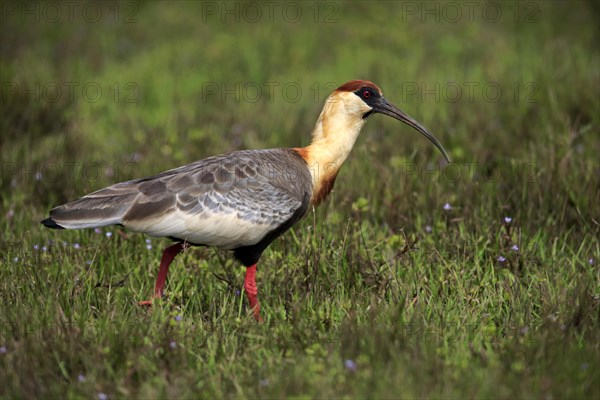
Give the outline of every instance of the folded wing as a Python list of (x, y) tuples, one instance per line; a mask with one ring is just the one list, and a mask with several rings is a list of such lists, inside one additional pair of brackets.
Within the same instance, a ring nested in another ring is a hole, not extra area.
[(97, 191), (53, 209), (44, 224), (56, 228), (78, 229), (120, 224), (132, 230), (155, 236), (167, 236), (197, 244), (217, 246), (230, 249), (254, 244), (278, 227), (306, 212), (312, 190), (310, 173), (304, 161), (293, 150), (283, 149), (241, 151), (209, 158), (151, 177), (119, 183)]

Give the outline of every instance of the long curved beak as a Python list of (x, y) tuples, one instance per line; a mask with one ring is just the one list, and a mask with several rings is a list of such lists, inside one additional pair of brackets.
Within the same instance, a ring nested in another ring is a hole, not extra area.
[(382, 97), (381, 97), (379, 101), (373, 105), (373, 112), (385, 114), (402, 122), (414, 128), (422, 134), (439, 149), (448, 163), (451, 162), (447, 153), (437, 138), (426, 129), (418, 122), (407, 114), (402, 111)]

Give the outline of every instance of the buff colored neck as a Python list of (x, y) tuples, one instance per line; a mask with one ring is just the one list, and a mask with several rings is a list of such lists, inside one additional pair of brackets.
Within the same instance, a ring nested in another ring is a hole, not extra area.
[(344, 97), (346, 93), (340, 94), (334, 93), (327, 101), (319, 117), (312, 134), (312, 140), (310, 145), (299, 150), (309, 166), (313, 184), (313, 190), (312, 203), (316, 205), (325, 199), (331, 190), (336, 177), (339, 170), (351, 151), (365, 121), (362, 117), (364, 110), (356, 110)]

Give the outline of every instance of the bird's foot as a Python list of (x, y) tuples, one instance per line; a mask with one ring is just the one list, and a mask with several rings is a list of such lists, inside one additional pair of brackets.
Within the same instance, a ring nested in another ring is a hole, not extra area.
[(152, 308), (153, 304), (158, 300), (162, 298), (162, 293), (156, 293), (152, 298), (148, 300), (140, 301), (136, 304), (141, 307)]
[(255, 320), (260, 324), (261, 324), (264, 322), (262, 317), (260, 314), (260, 304), (257, 303), (252, 310)]
[(151, 308), (153, 304), (153, 300), (146, 300), (144, 301), (140, 301), (136, 304), (141, 307)]
[(169, 267), (175, 257), (187, 247), (189, 246), (185, 243), (177, 243), (165, 249), (162, 256), (161, 261), (159, 272), (157, 278), (155, 285), (154, 293), (154, 297), (152, 299), (138, 302), (138, 305), (143, 307), (152, 308), (153, 302), (162, 297), (165, 283), (168, 272)]

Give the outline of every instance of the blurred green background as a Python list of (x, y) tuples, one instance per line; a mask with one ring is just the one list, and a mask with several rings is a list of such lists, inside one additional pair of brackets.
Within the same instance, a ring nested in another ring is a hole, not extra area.
[[(600, 9), (597, 2), (212, 2), (28, 2), (2, 1), (0, 59), (2, 87), (0, 133), (3, 258), (0, 267), (1, 326), (0, 393), (8, 397), (167, 397), (193, 396), (244, 397), (566, 397), (598, 396), (600, 301), (600, 205)], [(306, 146), (324, 100), (333, 89), (351, 79), (369, 79), (381, 87), (386, 98), (424, 124), (442, 143), (455, 162), (443, 169), (437, 149), (409, 128), (381, 115), (370, 117), (327, 202), (264, 253), (258, 279), (268, 323), (258, 327), (248, 318), (240, 290), (242, 270), (223, 253), (196, 248), (174, 265), (165, 304), (150, 314), (136, 308), (134, 301), (150, 293), (163, 241), (146, 242), (142, 235), (112, 235), (116, 230), (61, 232), (44, 230), (37, 224), (53, 206), (115, 182), (149, 175), (209, 156), (241, 149)], [(64, 251), (62, 243), (81, 246), (88, 252)]]

